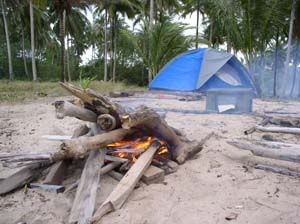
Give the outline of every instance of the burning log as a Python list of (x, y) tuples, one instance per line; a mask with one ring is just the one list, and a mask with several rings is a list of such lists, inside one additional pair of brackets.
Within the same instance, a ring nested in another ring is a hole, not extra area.
[(175, 159), (179, 163), (184, 163), (186, 160), (202, 150), (202, 146), (206, 140), (210, 138), (212, 134), (205, 138), (205, 141), (200, 142), (200, 143), (188, 141), (183, 141), (175, 132), (155, 111), (148, 107), (142, 106), (135, 111), (131, 113), (125, 115), (121, 117), (122, 125), (123, 129), (129, 129), (133, 128), (145, 130), (153, 134), (158, 138), (166, 141), (168, 145), (171, 149), (171, 154), (173, 159)]
[(253, 154), (257, 156), (264, 157), (281, 160), (293, 162), (300, 163), (300, 153), (299, 149), (295, 148), (282, 147), (279, 143), (277, 147), (272, 147), (272, 148), (264, 146), (243, 141), (228, 141), (229, 144), (239, 148), (242, 149), (251, 151), (252, 153)]
[(104, 158), (105, 154), (103, 150), (93, 150), (89, 155), (82, 173), (80, 181), (73, 204), (70, 215), (69, 220), (70, 223), (78, 222), (79, 223), (88, 223), (88, 221), (92, 216), (94, 211), (97, 188), (100, 177), (100, 169), (104, 162)]
[(154, 141), (151, 145), (149, 149), (143, 153), (133, 165), (120, 182), (114, 190), (109, 196), (106, 200), (98, 209), (92, 218), (92, 222), (94, 223), (100, 220), (102, 216), (110, 212), (122, 207), (128, 197), (131, 193), (143, 174), (149, 166), (152, 160), (155, 153), (159, 148), (161, 144), (157, 141)]

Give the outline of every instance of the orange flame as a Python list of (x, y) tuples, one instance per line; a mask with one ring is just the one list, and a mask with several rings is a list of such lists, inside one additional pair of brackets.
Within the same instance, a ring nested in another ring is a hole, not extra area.
[[(139, 138), (135, 140), (124, 140), (120, 141), (110, 144), (107, 145), (108, 151), (109, 152), (114, 156), (120, 157), (122, 158), (126, 158), (131, 162), (135, 162), (139, 156), (141, 154), (148, 149), (154, 140), (154, 137), (147, 137), (143, 138)], [(161, 147), (159, 149), (156, 154), (158, 156), (168, 155), (169, 151), (167, 146), (165, 142), (160, 140)]]

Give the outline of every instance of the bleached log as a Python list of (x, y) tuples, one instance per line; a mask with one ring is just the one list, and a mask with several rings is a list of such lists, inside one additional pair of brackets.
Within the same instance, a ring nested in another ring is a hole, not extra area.
[[(264, 126), (268, 124), (270, 120), (270, 119), (269, 117), (265, 117), (262, 121), (258, 123), (258, 126)], [(256, 130), (257, 125), (245, 131), (244, 132), (245, 135), (247, 135), (251, 134), (257, 130), (257, 128)]]
[(256, 130), (258, 130), (262, 132), (266, 132), (279, 133), (296, 134), (299, 135), (300, 133), (300, 128), (296, 128), (280, 127), (265, 127), (258, 125), (257, 127), (256, 125)]
[(82, 173), (80, 181), (73, 204), (70, 215), (69, 219), (69, 223), (77, 222), (83, 224), (88, 223), (89, 219), (92, 217), (94, 210), (98, 183), (100, 178), (100, 169), (104, 162), (104, 150), (95, 150), (90, 152), (88, 159), (86, 161), (85, 166)]
[(97, 115), (92, 111), (79, 106), (78, 106), (66, 101), (56, 101), (54, 104), (54, 105), (56, 109), (56, 116), (58, 119), (62, 119), (67, 116), (71, 117), (75, 117), (79, 119), (84, 121), (95, 122), (97, 121)]
[(264, 147), (277, 148), (282, 148), (282, 149), (286, 148), (290, 149), (289, 148), (293, 149), (298, 150), (300, 151), (300, 145), (298, 144), (287, 143), (283, 142), (271, 141), (264, 141), (248, 139), (240, 139), (242, 140), (250, 142), (254, 144), (259, 145)]
[(270, 123), (272, 124), (279, 125), (285, 127), (293, 127), (300, 128), (300, 116), (275, 116), (270, 118)]
[(251, 151), (253, 154), (257, 156), (270, 158), (275, 159), (282, 160), (299, 163), (300, 161), (300, 153), (299, 149), (291, 148), (274, 148), (266, 147), (259, 145), (243, 141), (228, 141), (229, 144), (239, 148), (242, 149)]
[(117, 127), (117, 123), (116, 118), (109, 114), (102, 114), (97, 117), (97, 123), (101, 128), (101, 129), (106, 131), (110, 131), (116, 128)]
[(285, 168), (272, 166), (268, 165), (258, 164), (253, 168), (258, 169), (259, 169), (272, 172), (281, 174), (295, 177), (300, 177), (300, 172), (293, 171)]
[(69, 140), (73, 137), (72, 136), (66, 135), (44, 135), (41, 137), (51, 141), (60, 141)]
[(132, 166), (117, 186), (102, 205), (98, 209), (92, 218), (92, 222), (94, 223), (100, 220), (102, 216), (108, 213), (117, 209), (121, 208), (124, 203), (131, 193), (143, 174), (149, 166), (155, 153), (159, 149), (160, 145), (159, 141), (155, 141), (151, 144), (150, 148), (143, 153)]
[(0, 195), (2, 195), (10, 192), (25, 185), (25, 184), (29, 183), (34, 180), (40, 175), (42, 170), (48, 167), (49, 164), (45, 164), (40, 163), (36, 164), (35, 164), (24, 167), (15, 173), (8, 177), (0, 181)]

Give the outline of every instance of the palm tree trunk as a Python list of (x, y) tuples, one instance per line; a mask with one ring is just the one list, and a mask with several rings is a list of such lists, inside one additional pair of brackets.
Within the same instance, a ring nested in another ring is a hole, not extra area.
[[(154, 0), (150, 0), (149, 15), (149, 33), (151, 34), (153, 26), (154, 14)], [(151, 69), (149, 66), (148, 71), (148, 83), (150, 84), (152, 80), (152, 78), (154, 74), (152, 74)], [(150, 47), (151, 41), (149, 37), (149, 47), (148, 52), (149, 62), (151, 62), (151, 45)]]
[(104, 30), (105, 28), (104, 33), (104, 46), (105, 44), (104, 49), (104, 82), (107, 82), (107, 22), (108, 24), (107, 17), (107, 11), (105, 8), (105, 26)]
[(110, 31), (111, 35), (110, 44), (110, 50), (109, 48), (110, 54), (109, 52), (110, 56), (110, 65), (109, 69), (110, 79), (108, 80), (112, 81), (113, 73), (113, 63), (114, 65), (113, 58), (114, 60), (113, 56), (113, 52), (114, 46), (113, 47), (114, 40), (113, 42), (114, 38), (114, 24), (112, 16), (110, 16)]
[(8, 58), (9, 68), (9, 79), (11, 80), (15, 79), (14, 78), (12, 63), (12, 59), (11, 54), (10, 41), (8, 27), (6, 17), (4, 2), (5, 1), (1, 0), (2, 13), (4, 26), (5, 30), (6, 41), (7, 49)]
[(199, 34), (199, 22), (200, 8), (200, 0), (197, 0), (197, 18), (196, 33), (196, 49), (198, 49)]
[(33, 81), (36, 81), (37, 79), (36, 67), (35, 54), (34, 37), (34, 22), (33, 7), (32, 0), (29, 1), (30, 5), (30, 21), (31, 37), (31, 44), (32, 60), (32, 69)]
[(21, 32), (22, 38), (22, 54), (24, 66), (25, 73), (28, 79), (29, 79), (29, 75), (27, 65), (26, 56), (25, 52), (26, 54), (25, 47), (25, 42), (24, 31), (22, 28), (22, 34)]
[(113, 73), (112, 75), (113, 79), (113, 83), (115, 83), (116, 79), (116, 49), (117, 41), (117, 37), (116, 28), (117, 30), (116, 23), (116, 18), (117, 18), (115, 14), (113, 20), (114, 20), (113, 24), (114, 23), (113, 29), (114, 31), (113, 40)]
[(229, 40), (227, 40), (227, 52), (230, 53), (231, 53), (232, 47), (231, 41)]
[(64, 42), (65, 36), (65, 10), (64, 10), (60, 12), (60, 19), (59, 23), (60, 29), (60, 33), (61, 51), (61, 76), (60, 81), (64, 82), (66, 77), (65, 76), (65, 40)]
[[(285, 63), (284, 78), (286, 79), (288, 78), (289, 66), (291, 50), (291, 45), (293, 29), (294, 21), (295, 17), (296, 1), (297, 0), (293, 0), (291, 12), (290, 19), (289, 32), (288, 41), (287, 54)], [(281, 95), (282, 96), (286, 95), (285, 94), (285, 89), (287, 88), (288, 84), (288, 82), (286, 82), (286, 84), (282, 90)]]
[(212, 44), (213, 39), (212, 41), (213, 37), (213, 21), (212, 19), (210, 25), (209, 40), (209, 47), (213, 47), (213, 42)]
[(296, 82), (297, 70), (298, 62), (298, 58), (299, 52), (298, 54), (299, 48), (299, 44), (297, 40), (296, 42), (296, 49), (294, 58), (293, 67), (293, 73), (292, 86), (289, 96), (292, 97), (295, 87)]
[(67, 44), (66, 57), (67, 67), (68, 81), (70, 82), (73, 80), (71, 78), (70, 67), (69, 52), (69, 37), (67, 40)]
[(273, 97), (276, 97), (277, 95), (277, 73), (278, 55), (279, 39), (279, 30), (277, 30), (276, 38), (275, 53), (274, 71), (274, 75), (273, 88)]

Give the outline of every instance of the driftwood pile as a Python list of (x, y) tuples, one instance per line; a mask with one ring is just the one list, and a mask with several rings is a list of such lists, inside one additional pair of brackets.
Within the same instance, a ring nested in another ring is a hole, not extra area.
[[(300, 164), (300, 144), (286, 143), (279, 139), (269, 134), (262, 136), (264, 140), (239, 139), (227, 142), (230, 144), (241, 149), (250, 151), (256, 156), (264, 157), (273, 159), (287, 161)], [(290, 134), (300, 136), (300, 117), (292, 116), (277, 116), (271, 117), (266, 115), (258, 124), (244, 132), (245, 135), (249, 135), (257, 131), (265, 133), (269, 133)], [(289, 169), (281, 167), (268, 165), (264, 164), (256, 164), (254, 168), (277, 173), (296, 177), (300, 177), (299, 171)], [(271, 126), (267, 125), (271, 124)]]
[[(58, 101), (54, 103), (57, 118), (62, 119), (67, 116), (77, 118), (83, 121), (87, 121), (90, 126), (82, 125), (75, 130), (73, 136), (47, 136), (51, 140), (63, 140), (59, 150), (49, 153), (1, 154), (0, 159), (6, 166), (24, 167), (10, 177), (0, 182), (0, 195), (5, 194), (15, 189), (31, 182), (37, 178), (43, 169), (50, 167), (49, 172), (42, 184), (31, 184), (30, 187), (40, 187), (54, 192), (69, 191), (77, 187), (77, 190), (69, 218), (69, 223), (86, 223), (99, 221), (103, 215), (120, 208), (137, 185), (141, 179), (147, 183), (163, 178), (164, 173), (174, 172), (177, 166), (201, 151), (204, 144), (213, 134), (207, 136), (199, 142), (188, 140), (182, 132), (168, 125), (166, 121), (152, 109), (144, 106), (135, 109), (122, 106), (112, 101), (108, 98), (90, 89), (83, 89), (67, 83), (61, 83), (62, 87), (76, 97), (73, 101)], [(123, 140), (135, 140), (137, 136), (153, 136), (148, 148), (141, 152), (135, 162), (109, 154), (107, 146)], [(95, 211), (95, 203), (98, 185), (101, 177), (107, 174), (120, 181), (116, 187), (101, 206)], [(66, 189), (61, 185), (66, 171), (71, 161), (87, 158), (80, 179)], [(162, 147), (168, 149), (167, 156), (162, 161), (155, 159)], [(118, 171), (123, 170), (127, 171), (124, 175)]]

